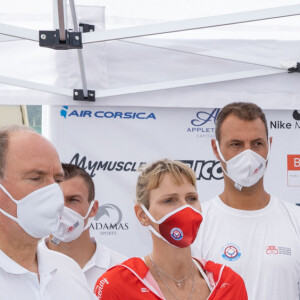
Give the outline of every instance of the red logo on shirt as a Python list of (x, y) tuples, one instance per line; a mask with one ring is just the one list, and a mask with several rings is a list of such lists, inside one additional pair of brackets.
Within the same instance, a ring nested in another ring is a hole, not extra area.
[(278, 253), (278, 248), (275, 246), (267, 246), (266, 249), (266, 254), (270, 255), (273, 254), (277, 255), (279, 252)]

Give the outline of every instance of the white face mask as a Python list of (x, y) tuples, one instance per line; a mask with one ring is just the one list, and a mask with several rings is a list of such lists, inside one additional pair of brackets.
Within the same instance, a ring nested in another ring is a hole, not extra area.
[(78, 238), (82, 233), (84, 231), (89, 228), (92, 220), (89, 220), (84, 227), (84, 222), (90, 213), (90, 212), (94, 205), (94, 199), (90, 204), (87, 214), (84, 217), (72, 209), (65, 206), (64, 208), (62, 217), (59, 224), (58, 229), (54, 232), (52, 232), (53, 237), (50, 241), (57, 245), (61, 242), (70, 242)]
[[(248, 149), (240, 153), (226, 162), (220, 150), (218, 141), (216, 141), (216, 144), (219, 155), (222, 160), (226, 165), (227, 172), (222, 168), (225, 174), (234, 181), (235, 185), (234, 185), (239, 191), (244, 187), (249, 187), (255, 184), (261, 179), (264, 174), (266, 167), (266, 163), (269, 158), (265, 159), (261, 156), (252, 150)], [(269, 156), (269, 150), (268, 153)]]
[(60, 187), (57, 183), (54, 183), (37, 190), (29, 194), (20, 200), (15, 200), (5, 188), (0, 183), (0, 188), (4, 191), (11, 200), (17, 204), (17, 217), (12, 216), (0, 208), (0, 211), (9, 218), (17, 222), (22, 229), (31, 236), (35, 238), (43, 238), (58, 228), (59, 221), (62, 215), (64, 204), (64, 199), (62, 191)]

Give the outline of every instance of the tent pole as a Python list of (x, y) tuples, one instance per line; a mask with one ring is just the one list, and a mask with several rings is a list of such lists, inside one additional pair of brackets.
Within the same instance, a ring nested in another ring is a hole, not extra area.
[(64, 0), (57, 0), (57, 5), (59, 29), (59, 38), (62, 42), (66, 41), (65, 22), (64, 4)]
[[(83, 90), (84, 97), (88, 97), (88, 93), (87, 86), (85, 71), (83, 57), (82, 50), (78, 48), (77, 52), (79, 63), (81, 77)], [(75, 5), (73, 0), (69, 0), (72, 18), (74, 29), (75, 32), (79, 32), (79, 28), (76, 15)]]

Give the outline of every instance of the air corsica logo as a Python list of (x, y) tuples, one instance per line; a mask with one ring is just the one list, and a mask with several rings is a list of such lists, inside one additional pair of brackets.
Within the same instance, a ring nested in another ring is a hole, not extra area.
[(211, 111), (198, 111), (196, 114), (196, 118), (191, 119), (191, 123), (192, 127), (189, 127), (187, 130), (188, 133), (196, 133), (198, 138), (199, 137), (207, 137), (211, 138), (214, 137), (215, 126), (216, 120), (220, 110), (219, 108), (216, 108)]
[(90, 226), (90, 228), (97, 231), (102, 235), (116, 235), (118, 231), (122, 231), (130, 229), (128, 223), (122, 222), (123, 218), (122, 212), (120, 208), (116, 205), (108, 203), (103, 205), (99, 206), (98, 211), (95, 217), (93, 222)]
[(68, 106), (63, 106), (61, 110), (60, 111), (60, 116), (66, 119), (67, 118), (73, 117), (82, 118), (95, 118), (116, 119), (156, 119), (156, 117), (154, 113), (142, 112), (118, 112), (99, 110), (100, 111), (83, 110), (79, 110), (75, 109), (71, 111), (68, 110)]

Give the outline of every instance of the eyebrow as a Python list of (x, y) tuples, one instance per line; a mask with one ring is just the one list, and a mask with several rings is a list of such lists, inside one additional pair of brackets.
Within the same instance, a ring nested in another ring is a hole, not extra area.
[[(35, 174), (40, 175), (44, 175), (48, 173), (44, 171), (39, 169), (31, 169), (33, 170), (29, 170), (24, 173), (25, 177), (27, 175)], [(56, 177), (62, 177), (63, 179), (64, 175), (64, 172), (60, 172), (54, 175)]]
[[(244, 140), (234, 139), (232, 139), (227, 142), (244, 142)], [(257, 138), (253, 140), (251, 140), (251, 142), (260, 141), (264, 141), (264, 139), (260, 137), (258, 138)]]
[(78, 194), (74, 194), (66, 196), (66, 198), (69, 198), (78, 197), (82, 198), (82, 195)]

